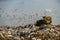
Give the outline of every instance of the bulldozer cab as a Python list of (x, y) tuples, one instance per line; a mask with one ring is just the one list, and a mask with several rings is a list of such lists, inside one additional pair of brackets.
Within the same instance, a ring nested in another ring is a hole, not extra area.
[(52, 18), (49, 16), (43, 16), (43, 20), (45, 21), (45, 24), (51, 24), (52, 22)]

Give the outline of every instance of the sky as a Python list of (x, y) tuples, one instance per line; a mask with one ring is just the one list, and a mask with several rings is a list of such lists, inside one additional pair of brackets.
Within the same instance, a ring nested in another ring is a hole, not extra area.
[(52, 22), (53, 20), (52, 24), (57, 24), (55, 25), (60, 24), (60, 0), (0, 0), (0, 25), (3, 25), (16, 26), (30, 24), (34, 24), (37, 20), (42, 19), (42, 16), (51, 16), (52, 18)]

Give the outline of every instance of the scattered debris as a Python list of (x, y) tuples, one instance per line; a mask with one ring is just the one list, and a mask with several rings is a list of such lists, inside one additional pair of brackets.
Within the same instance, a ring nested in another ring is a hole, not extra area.
[[(8, 27), (8, 26), (0, 27), (0, 40), (60, 40), (60, 31), (56, 30), (55, 28), (53, 28), (53, 25), (43, 25), (41, 27), (38, 27), (39, 26), (31, 25), (31, 24), (30, 25), (26, 25), (25, 27), (20, 27), (21, 26), (13, 28), (13, 27)], [(47, 26), (50, 26), (50, 27), (47, 27)], [(51, 28), (50, 28), (51, 27)]]

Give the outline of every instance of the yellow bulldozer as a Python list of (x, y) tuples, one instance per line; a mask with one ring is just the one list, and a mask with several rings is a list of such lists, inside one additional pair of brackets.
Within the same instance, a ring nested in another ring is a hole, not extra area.
[(52, 23), (52, 18), (49, 16), (43, 16), (43, 19), (39, 20), (37, 20), (37, 23), (36, 21), (35, 26), (40, 26), (44, 24), (46, 24), (47, 25)]

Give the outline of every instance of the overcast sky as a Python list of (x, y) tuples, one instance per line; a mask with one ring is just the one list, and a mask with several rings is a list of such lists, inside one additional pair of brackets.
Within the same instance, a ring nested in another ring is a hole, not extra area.
[(15, 26), (16, 24), (16, 26), (20, 25), (24, 25), (32, 23), (33, 24), (35, 22), (37, 22), (35, 21), (42, 18), (42, 16), (47, 15), (52, 17), (53, 19), (53, 23), (51, 24), (60, 24), (60, 0), (0, 0), (0, 25), (11, 25)]

